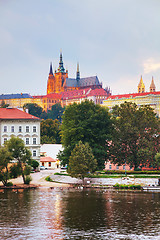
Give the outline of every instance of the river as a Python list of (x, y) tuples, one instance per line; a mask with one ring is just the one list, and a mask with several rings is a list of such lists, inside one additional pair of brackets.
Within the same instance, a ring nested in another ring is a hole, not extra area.
[(160, 193), (151, 193), (137, 192), (102, 190), (83, 190), (54, 188), (56, 189), (43, 188), (39, 189), (31, 190), (0, 190), (0, 239), (10, 239), (14, 240), (29, 239), (43, 240), (50, 239), (58, 240), (73, 239), (88, 239), (92, 240), (96, 239), (127, 240), (151, 239), (160, 240)]

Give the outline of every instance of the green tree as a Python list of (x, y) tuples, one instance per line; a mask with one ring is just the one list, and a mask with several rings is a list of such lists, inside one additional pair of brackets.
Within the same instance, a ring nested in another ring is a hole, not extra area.
[(159, 146), (160, 141), (159, 134), (159, 119), (156, 118), (156, 115), (153, 110), (150, 106), (145, 106), (138, 108), (136, 104), (130, 102), (126, 102), (118, 106), (116, 105), (113, 109), (112, 113), (113, 117), (113, 122), (112, 141), (108, 142), (109, 148), (109, 158), (112, 162), (120, 165), (126, 163), (132, 167), (136, 169), (140, 166), (153, 163), (156, 152), (159, 152)]
[(67, 172), (68, 172), (70, 176), (82, 179), (84, 185), (84, 179), (86, 175), (90, 172), (94, 172), (97, 166), (97, 162), (88, 143), (83, 144), (82, 141), (79, 141), (79, 142), (75, 147), (71, 153), (71, 155), (69, 159), (69, 162)]
[(57, 103), (53, 105), (51, 109), (52, 110), (48, 110), (47, 115), (48, 115), (48, 119), (52, 119), (55, 120), (56, 119), (60, 121), (61, 123), (62, 119), (62, 116), (65, 109), (65, 108), (62, 107), (60, 103)]
[(7, 186), (7, 182), (10, 177), (9, 172), (9, 164), (12, 158), (11, 154), (6, 147), (1, 147), (0, 150), (0, 181), (2, 181), (2, 183), (6, 186)]
[(155, 158), (155, 164), (154, 164), (157, 168), (157, 170), (159, 170), (160, 164), (160, 153), (156, 153)]
[(106, 140), (110, 140), (110, 134), (111, 122), (110, 115), (107, 109), (98, 105), (96, 105), (91, 101), (86, 100), (80, 104), (75, 103), (67, 107), (66, 108), (63, 117), (63, 121), (61, 127), (61, 131), (62, 143), (64, 150), (59, 153), (58, 157), (62, 162), (63, 165), (67, 164), (72, 151), (77, 143), (81, 140), (84, 143), (88, 142), (98, 163), (98, 168), (103, 169), (107, 154), (107, 149)]
[[(24, 184), (25, 182), (26, 184), (25, 171), (25, 167), (29, 164), (30, 166), (31, 162), (31, 155), (32, 155), (30, 151), (25, 145), (23, 140), (17, 137), (12, 137), (11, 139), (5, 142), (5, 146), (9, 149), (8, 150), (11, 154), (14, 159), (17, 160), (20, 168), (20, 172), (22, 176)], [(28, 176), (28, 171), (27, 174)]]
[(41, 123), (41, 144), (49, 144), (49, 143), (51, 144), (60, 143), (60, 132), (59, 128), (60, 124), (58, 120), (57, 119), (53, 120), (52, 119), (48, 119), (46, 120), (42, 120)]
[(35, 160), (32, 160), (31, 162), (31, 166), (32, 166), (35, 171), (36, 169), (39, 165), (39, 162)]
[(47, 118), (47, 114), (44, 110), (43, 112), (43, 108), (38, 105), (39, 104), (33, 103), (27, 103), (25, 104), (24, 104), (23, 108), (24, 110), (28, 109), (28, 113), (34, 116), (38, 117), (42, 119), (42, 118), (46, 119)]
[(0, 108), (6, 108), (10, 105), (8, 103), (7, 105), (3, 99), (0, 105)]

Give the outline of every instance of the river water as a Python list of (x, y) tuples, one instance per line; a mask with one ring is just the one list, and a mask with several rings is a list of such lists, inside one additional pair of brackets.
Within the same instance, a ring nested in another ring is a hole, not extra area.
[(40, 189), (32, 190), (19, 190), (18, 192), (14, 190), (0, 190), (0, 239), (10, 239), (14, 240), (25, 239), (37, 239), (41, 240), (52, 239), (57, 240), (70, 239), (103, 239), (120, 240), (151, 239), (160, 240), (160, 193), (127, 192), (103, 190), (85, 190), (63, 189), (58, 188), (54, 189), (44, 188)]

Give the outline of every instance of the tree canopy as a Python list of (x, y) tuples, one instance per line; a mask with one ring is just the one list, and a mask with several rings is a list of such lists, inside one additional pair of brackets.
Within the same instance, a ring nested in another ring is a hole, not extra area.
[(53, 144), (58, 143), (56, 144), (60, 143), (60, 133), (59, 126), (60, 128), (60, 123), (57, 119), (53, 120), (52, 119), (48, 119), (46, 120), (42, 120), (41, 123), (41, 144)]
[(10, 105), (8, 104), (6, 104), (4, 100), (2, 100), (0, 106), (0, 108), (6, 108)]
[(136, 104), (130, 102), (126, 102), (118, 106), (116, 105), (113, 109), (112, 114), (113, 116), (112, 141), (108, 142), (109, 150), (108, 155), (111, 162), (121, 165), (126, 163), (132, 167), (137, 168), (144, 165), (153, 163), (156, 152), (159, 152), (160, 143), (159, 130), (159, 120), (153, 110), (150, 106), (144, 106), (139, 108)]
[(11, 154), (6, 147), (1, 147), (0, 150), (0, 181), (2, 181), (2, 182), (6, 187), (7, 183), (7, 182), (10, 177), (9, 172), (9, 163), (10, 163), (12, 158)]
[(62, 107), (60, 103), (57, 103), (53, 105), (50, 111), (49, 109), (47, 113), (48, 119), (52, 119), (55, 120), (56, 119), (61, 122), (62, 120), (62, 116), (65, 109), (65, 108)]
[(83, 144), (82, 141), (79, 141), (79, 142), (75, 147), (71, 153), (71, 155), (69, 159), (69, 162), (67, 172), (73, 177), (79, 178), (83, 180), (84, 181), (85, 176), (90, 172), (94, 172), (97, 166), (97, 162), (88, 143)]
[(46, 119), (47, 118), (47, 114), (44, 110), (43, 112), (43, 108), (38, 105), (39, 104), (33, 103), (25, 103), (23, 107), (25, 110), (28, 109), (28, 113), (34, 116), (38, 117), (42, 119), (42, 118)]
[(84, 144), (88, 142), (98, 163), (98, 168), (103, 169), (105, 160), (106, 160), (107, 150), (106, 140), (110, 140), (110, 134), (111, 122), (110, 115), (107, 109), (98, 105), (96, 105), (91, 101), (86, 100), (80, 104), (75, 103), (71, 105), (66, 107), (64, 114), (62, 118), (63, 119), (62, 124), (60, 128), (61, 130), (62, 143), (64, 150), (60, 152), (58, 156), (64, 165), (67, 164), (72, 151), (76, 145), (81, 140)]
[(5, 145), (10, 153), (12, 157), (13, 158), (18, 161), (18, 163), (20, 168), (20, 172), (22, 176), (24, 183), (26, 183), (25, 170), (27, 173), (28, 176), (28, 166), (26, 166), (31, 164), (31, 155), (32, 155), (30, 151), (25, 145), (23, 140), (17, 137), (12, 137), (11, 139), (5, 142)]

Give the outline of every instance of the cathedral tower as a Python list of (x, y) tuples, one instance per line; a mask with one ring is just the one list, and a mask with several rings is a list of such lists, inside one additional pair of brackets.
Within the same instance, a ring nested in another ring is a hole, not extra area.
[(145, 86), (142, 79), (142, 75), (139, 83), (138, 86), (138, 93), (144, 93), (145, 91)]
[(152, 75), (152, 79), (150, 87), (150, 92), (155, 92), (156, 90), (156, 88), (154, 82), (153, 77)]
[(77, 70), (76, 74), (77, 86), (79, 87), (80, 74), (79, 67), (79, 63), (77, 63)]
[(52, 68), (52, 63), (50, 63), (50, 69), (47, 85), (47, 94), (52, 93), (54, 90), (55, 80)]

